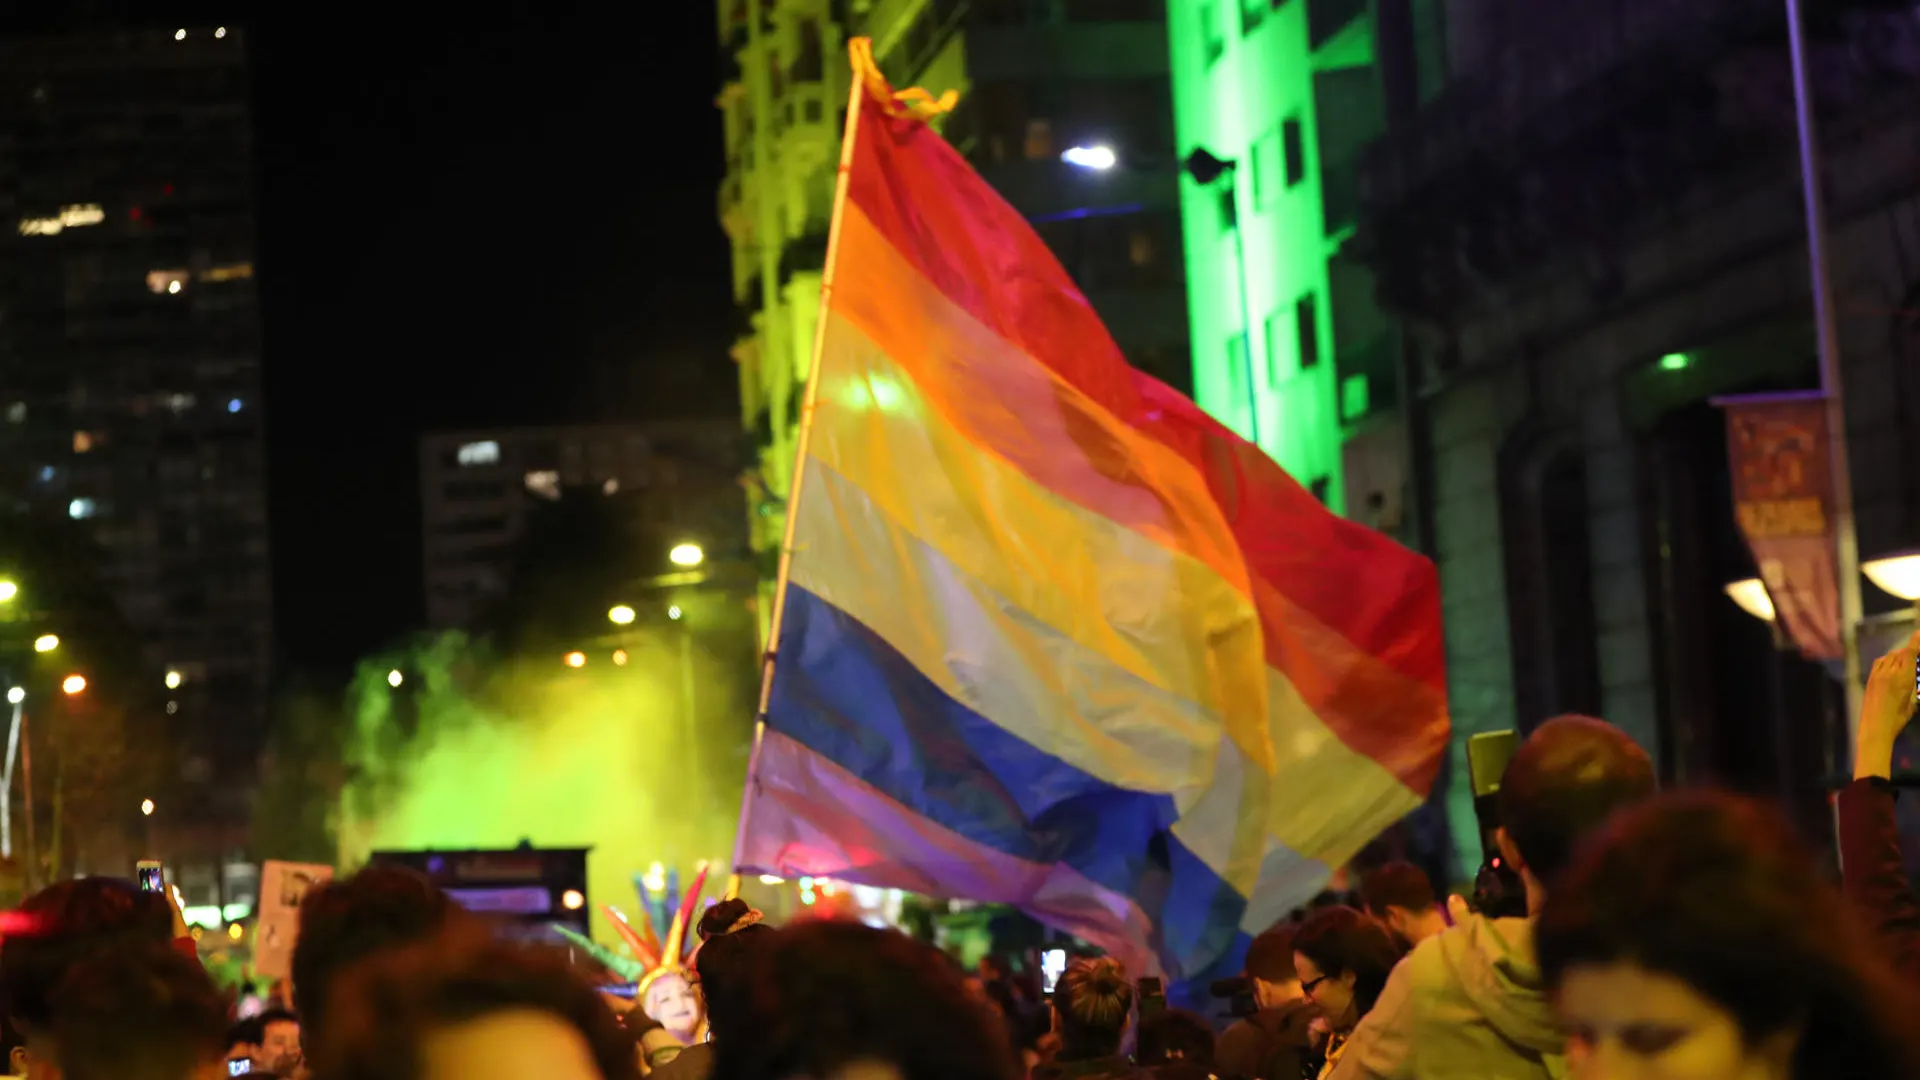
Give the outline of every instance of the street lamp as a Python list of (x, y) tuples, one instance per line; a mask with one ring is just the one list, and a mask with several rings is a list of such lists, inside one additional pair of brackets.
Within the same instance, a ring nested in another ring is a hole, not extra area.
[(1758, 578), (1747, 578), (1724, 585), (1724, 592), (1746, 613), (1765, 622), (1773, 623), (1778, 615), (1763, 582)]
[(389, 686), (396, 689), (402, 686), (404, 679), (403, 673), (397, 669), (393, 669), (388, 673), (387, 680)]
[(155, 802), (151, 799), (144, 799), (140, 805), (140, 809), (143, 816), (151, 816), (155, 809)]
[(1085, 169), (1096, 171), (1104, 171), (1112, 169), (1117, 162), (1117, 155), (1110, 147), (1103, 145), (1075, 146), (1062, 153), (1061, 158), (1066, 164)]
[(47, 634), (37, 637), (34, 643), (34, 650), (39, 653), (49, 653), (59, 648), (61, 641), (57, 635)]
[(575, 651), (565, 655), (564, 662), (568, 667), (577, 669), (582, 668), (587, 664), (587, 656), (583, 652)]
[(635, 621), (637, 616), (634, 608), (625, 604), (615, 606), (608, 611), (608, 620), (616, 625), (625, 626), (630, 625)]
[(183, 677), (181, 673), (177, 670), (167, 670), (164, 681), (166, 688), (172, 690), (177, 689), (182, 685)]
[(668, 615), (671, 620), (678, 620), (682, 618), (683, 612), (681, 608), (677, 605), (671, 605), (668, 609)]
[(9, 704), (16, 705), (22, 704), (26, 698), (27, 694), (24, 688), (17, 686), (13, 686), (7, 692), (6, 699)]
[(1920, 551), (1908, 551), (1863, 562), (1862, 571), (1875, 586), (1896, 597), (1911, 602), (1920, 603)]
[(17, 583), (9, 579), (0, 578), (0, 603), (9, 603), (17, 598), (19, 590)]
[(76, 673), (66, 677), (62, 684), (63, 692), (69, 696), (77, 696), (86, 690), (88, 683), (84, 676)]
[(615, 650), (611, 658), (613, 663), (617, 666), (626, 666), (629, 661), (629, 656), (627, 652), (623, 650)]
[(673, 547), (669, 553), (669, 559), (672, 564), (684, 568), (691, 568), (700, 566), (704, 561), (704, 551), (698, 543), (684, 542)]

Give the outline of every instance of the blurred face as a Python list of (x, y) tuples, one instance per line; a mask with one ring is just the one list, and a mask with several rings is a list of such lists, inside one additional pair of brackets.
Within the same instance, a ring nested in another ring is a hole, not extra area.
[(288, 1021), (277, 1021), (267, 1025), (259, 1056), (272, 1072), (286, 1071), (286, 1067), (299, 1061), (301, 1053), (300, 1028), (297, 1023)]
[(587, 1043), (579, 1031), (555, 1016), (535, 1010), (512, 1009), (437, 1029), (424, 1040), (420, 1080), (523, 1080), (535, 1076), (557, 1080), (602, 1080)]
[(1568, 1037), (1569, 1064), (1578, 1080), (1787, 1080), (1797, 1036), (1790, 1032), (1768, 1038), (1761, 1046), (1748, 1046), (1733, 1016), (1678, 979), (1625, 963), (1575, 966), (1567, 971), (1556, 1002)]
[(1294, 955), (1295, 967), (1304, 996), (1314, 1004), (1333, 1030), (1342, 1032), (1350, 1030), (1358, 1022), (1353, 992), (1355, 977), (1352, 971), (1336, 977), (1327, 976), (1307, 955), (1296, 951)]
[(703, 1018), (703, 1006), (698, 994), (685, 977), (678, 974), (668, 974), (660, 977), (649, 986), (646, 996), (645, 1009), (647, 1015), (683, 1039), (691, 1037), (698, 1029)]

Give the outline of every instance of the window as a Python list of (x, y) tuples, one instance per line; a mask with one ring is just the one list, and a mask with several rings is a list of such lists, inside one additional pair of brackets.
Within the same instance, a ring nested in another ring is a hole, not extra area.
[(1235, 186), (1227, 183), (1221, 190), (1218, 197), (1221, 226), (1222, 230), (1231, 230), (1237, 226), (1237, 210)]
[(1214, 63), (1224, 54), (1226, 42), (1221, 31), (1218, 6), (1215, 0), (1206, 0), (1198, 6), (1198, 15), (1206, 65), (1210, 67)]
[(1144, 229), (1136, 228), (1131, 232), (1128, 242), (1128, 255), (1130, 263), (1136, 267), (1146, 267), (1152, 264), (1157, 253), (1157, 247), (1153, 235)]
[(1054, 145), (1050, 121), (1045, 118), (1032, 118), (1027, 121), (1023, 147), (1025, 156), (1028, 160), (1037, 161), (1051, 160), (1054, 156), (1053, 149)]
[(1248, 363), (1247, 350), (1249, 345), (1246, 333), (1242, 332), (1231, 336), (1227, 345), (1228, 382), (1232, 408), (1236, 407), (1246, 398), (1247, 390), (1245, 379)]
[(1317, 307), (1315, 295), (1310, 293), (1297, 300), (1295, 307), (1297, 329), (1299, 364), (1301, 371), (1315, 367), (1320, 360), (1317, 327)]
[(498, 442), (491, 440), (469, 442), (458, 449), (456, 457), (458, 464), (463, 467), (496, 464), (500, 461), (500, 448)]
[(1287, 118), (1282, 125), (1282, 138), (1286, 184), (1289, 189), (1303, 182), (1306, 172), (1303, 125), (1298, 118)]
[(1367, 374), (1351, 374), (1341, 380), (1341, 419), (1348, 422), (1357, 420), (1366, 416), (1371, 409), (1371, 385)]
[(1266, 377), (1269, 387), (1276, 387), (1281, 383), (1279, 356), (1282, 339), (1282, 311), (1277, 310), (1266, 315), (1263, 328), (1263, 341), (1266, 352)]
[(1272, 0), (1240, 0), (1240, 14), (1241, 30), (1243, 35), (1250, 34), (1260, 26), (1264, 20)]

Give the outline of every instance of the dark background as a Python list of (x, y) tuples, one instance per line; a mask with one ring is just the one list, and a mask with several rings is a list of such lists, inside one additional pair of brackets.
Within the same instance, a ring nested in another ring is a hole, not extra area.
[(133, 26), (235, 27), (248, 34), (252, 63), (277, 644), (285, 673), (328, 681), (346, 674), (355, 658), (418, 627), (422, 614), (416, 435), (435, 428), (734, 414), (737, 374), (726, 352), (735, 335), (725, 240), (714, 207), (722, 166), (715, 12), (705, 0), (617, 4), (210, 3), (122, 0), (26, 3), (0, 0), (0, 33), (45, 33)]

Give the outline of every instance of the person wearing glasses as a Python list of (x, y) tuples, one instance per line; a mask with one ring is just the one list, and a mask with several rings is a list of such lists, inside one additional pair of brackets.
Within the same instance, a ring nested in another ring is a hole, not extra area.
[(1328, 1076), (1337, 1064), (1350, 1034), (1376, 1003), (1403, 951), (1386, 925), (1349, 906), (1323, 908), (1309, 917), (1294, 935), (1294, 967), (1304, 995), (1319, 1011), (1329, 1031), (1319, 1076)]

